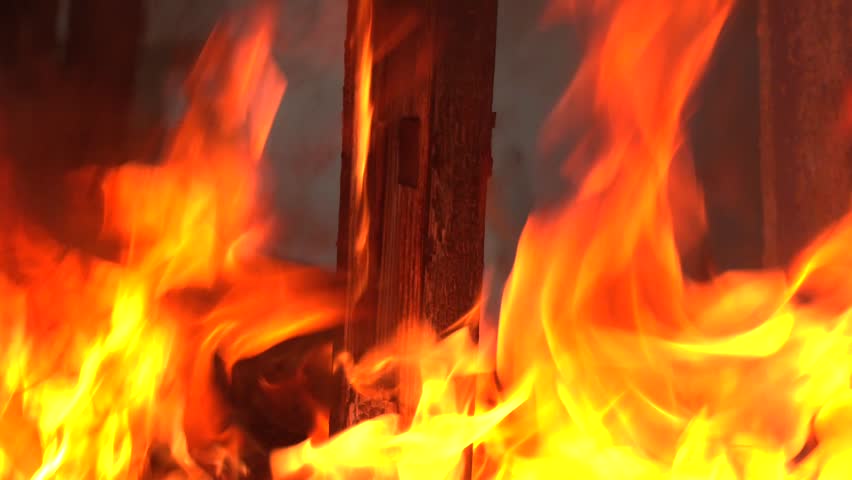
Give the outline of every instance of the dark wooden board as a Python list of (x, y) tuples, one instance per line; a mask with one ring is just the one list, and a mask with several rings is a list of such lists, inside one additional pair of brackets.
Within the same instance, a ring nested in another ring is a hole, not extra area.
[(759, 26), (761, 73), (761, 172), (763, 185), (765, 260), (768, 265), (784, 264), (812, 240), (814, 236), (848, 211), (852, 200), (852, 152), (849, 132), (839, 132), (844, 101), (852, 85), (852, 3), (847, 0), (819, 0), (795, 2), (760, 0)]
[[(486, 185), (491, 172), (491, 133), (495, 119), (492, 110), (497, 0), (451, 1), (373, 0), (373, 47), (374, 53), (372, 99), (375, 108), (367, 173), (371, 222), (369, 240), (371, 301), (375, 309), (374, 320), (346, 323), (342, 348), (358, 357), (371, 348), (393, 338), (399, 329), (425, 320), (439, 333), (457, 321), (478, 302), (482, 282)], [(356, 54), (358, 46), (356, 12), (362, 0), (350, 0), (345, 60), (340, 228), (338, 234), (338, 267), (343, 270), (350, 267), (350, 218), (353, 213), (351, 190)], [(361, 398), (344, 385), (341, 403), (332, 415), (332, 432), (379, 414), (393, 412), (410, 413), (419, 395), (417, 380), (403, 372), (394, 384), (399, 388), (388, 398), (377, 400)]]

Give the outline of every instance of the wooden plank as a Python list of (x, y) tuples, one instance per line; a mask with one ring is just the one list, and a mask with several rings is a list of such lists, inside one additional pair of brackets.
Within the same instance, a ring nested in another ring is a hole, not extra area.
[[(101, 167), (126, 161), (130, 156), (125, 148), (134, 88), (136, 47), (142, 35), (143, 1), (137, 0), (124, 2), (77, 0), (71, 5), (67, 65), (61, 62), (57, 44), (58, 2), (54, 0), (4, 0), (0, 5), (0, 41), (4, 63), (0, 85), (0, 103), (16, 120), (13, 132), (6, 143), (14, 164), (17, 194), (27, 214), (63, 244), (83, 249), (96, 256), (112, 258), (118, 251), (101, 240), (102, 208), (98, 174), (93, 170), (69, 175), (83, 165)], [(76, 213), (68, 215), (71, 206)]]
[[(369, 249), (371, 273), (368, 291), (373, 292), (375, 322), (346, 323), (342, 348), (357, 357), (370, 348), (392, 338), (398, 330), (425, 319), (439, 332), (463, 316), (479, 299), (483, 268), (485, 195), (491, 162), (492, 99), (496, 34), (496, 0), (470, 0), (462, 7), (455, 1), (373, 0), (373, 45), (374, 55), (372, 97), (375, 108), (370, 162), (367, 167), (369, 200), (371, 216)], [(356, 45), (354, 15), (361, 0), (350, 0), (345, 62), (343, 142), (338, 266), (345, 269), (349, 262), (350, 179), (352, 164), (352, 128)], [(402, 372), (398, 379), (399, 396), (373, 402), (358, 397), (344, 387), (343, 401), (332, 417), (333, 432), (378, 414), (394, 412), (410, 413), (419, 395), (419, 386), (410, 373)]]
[[(430, 119), (434, 70), (433, 34), (428, 23), (429, 13), (422, 3), (411, 0), (393, 4), (393, 0), (379, 0), (374, 3), (376, 18), (377, 48), (388, 52), (381, 60), (381, 68), (376, 89), (384, 94), (376, 102), (377, 112), (390, 127), (387, 139), (387, 155), (384, 218), (377, 317), (378, 328), (373, 343), (389, 341), (402, 329), (409, 328), (422, 317), (424, 270), (424, 255), (426, 226), (424, 222), (428, 200), (427, 193)], [(410, 372), (398, 372), (399, 376), (396, 380), (400, 389), (395, 400), (394, 409), (406, 414), (417, 394), (409, 388), (414, 383)], [(396, 36), (396, 22), (401, 17), (416, 18), (416, 26), (401, 37)], [(416, 180), (413, 185), (398, 181), (403, 170), (411, 173), (409, 180)], [(419, 130), (411, 131), (403, 124), (416, 119)], [(389, 42), (394, 42), (393, 46), (385, 46)]]
[[(361, 0), (348, 0), (347, 27), (344, 52), (343, 115), (340, 196), (337, 249), (338, 255), (338, 270), (345, 273), (349, 269), (351, 248), (350, 219), (354, 207), (350, 208), (353, 193), (352, 184), (354, 149), (355, 80), (357, 56), (362, 40), (357, 34), (357, 15)], [(369, 232), (367, 249), (370, 253), (367, 289), (360, 301), (373, 307), (365, 309), (367, 313), (356, 326), (352, 321), (345, 322), (342, 337), (336, 342), (335, 353), (345, 350), (357, 359), (369, 349), (376, 330), (376, 319), (377, 289), (382, 233), (381, 224), (383, 220), (382, 216), (371, 215), (372, 227)], [(346, 381), (341, 376), (339, 402), (332, 410), (330, 417), (330, 431), (335, 432), (344, 429), (362, 415), (358, 410), (371, 410), (364, 399), (359, 398), (356, 392), (350, 389)], [(367, 163), (366, 175), (368, 208), (371, 213), (383, 210), (384, 196), (384, 149), (371, 148)], [(371, 146), (384, 145), (384, 129), (380, 124), (372, 127)], [(387, 409), (387, 405), (380, 404), (375, 407), (377, 414)], [(363, 416), (370, 417), (375, 416), (367, 411)]]
[(688, 274), (695, 279), (705, 279), (718, 272), (733, 269), (760, 268), (763, 262), (763, 231), (759, 136), (759, 60), (757, 30), (758, 0), (742, 0), (735, 3), (717, 42), (707, 69), (695, 94), (695, 109), (688, 126), (689, 140), (699, 182), (703, 192), (708, 226), (706, 242), (697, 251), (687, 252), (682, 264)]
[(780, 2), (772, 0), (760, 0), (759, 35), (760, 40), (761, 114), (761, 167), (764, 210), (765, 264), (772, 265), (785, 264), (819, 232), (848, 212), (852, 190), (852, 152), (849, 135), (838, 135), (836, 127), (839, 123), (852, 68), (852, 3), (847, 0), (817, 0), (805, 2)]
[[(343, 86), (341, 164), (340, 190), (337, 249), (337, 264), (339, 270), (344, 270), (348, 267), (349, 255), (349, 207), (351, 192), (351, 187), (353, 144), (354, 86), (354, 65), (356, 48), (355, 25), (358, 4), (357, 0), (349, 0), (347, 11), (347, 21), (344, 54), (344, 79)], [(368, 168), (373, 164), (368, 163)]]

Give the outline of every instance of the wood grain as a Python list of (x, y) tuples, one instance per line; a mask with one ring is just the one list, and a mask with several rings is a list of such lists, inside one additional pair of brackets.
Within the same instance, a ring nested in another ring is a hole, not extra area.
[[(478, 302), (482, 281), (486, 184), (491, 170), (492, 107), (497, 0), (469, 0), (462, 6), (455, 1), (374, 0), (373, 47), (377, 53), (373, 69), (372, 97), (375, 108), (371, 153), (368, 165), (370, 224), (370, 286), (375, 292), (375, 321), (345, 325), (343, 348), (357, 357), (372, 347), (392, 339), (401, 330), (425, 320), (439, 333), (455, 322)], [(348, 266), (352, 141), (352, 128), (355, 62), (354, 14), (361, 0), (350, 0), (345, 62), (343, 142), (338, 267)], [(396, 381), (398, 396), (375, 403), (357, 396), (344, 385), (343, 402), (332, 416), (332, 430), (339, 430), (377, 414), (392, 412), (411, 413), (419, 396), (419, 382), (413, 372), (402, 371)]]
[(807, 2), (779, 2), (771, 0), (760, 0), (759, 30), (761, 71), (761, 171), (763, 187), (764, 210), (765, 264), (777, 265), (786, 263), (817, 234), (848, 211), (852, 192), (852, 153), (849, 134), (840, 135), (835, 127), (841, 122), (843, 100), (852, 82), (852, 3), (847, 0), (818, 0)]

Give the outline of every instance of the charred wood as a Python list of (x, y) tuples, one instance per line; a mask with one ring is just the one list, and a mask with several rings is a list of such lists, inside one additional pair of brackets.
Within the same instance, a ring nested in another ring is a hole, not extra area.
[[(372, 100), (375, 107), (366, 177), (370, 224), (368, 241), (370, 285), (375, 290), (373, 320), (345, 324), (343, 348), (357, 358), (371, 348), (390, 340), (399, 330), (423, 319), (436, 331), (441, 332), (465, 315), (478, 301), (482, 282), (486, 184), (491, 170), (490, 142), (493, 125), (492, 105), (497, 1), (489, 0), (467, 2), (464, 9), (451, 0), (429, 2), (373, 0), (373, 73)], [(353, 232), (348, 231), (349, 217), (354, 211), (350, 196), (353, 153), (353, 125), (357, 42), (356, 14), (361, 0), (350, 0), (345, 61), (343, 139), (338, 267), (347, 268)], [(340, 404), (332, 413), (332, 432), (386, 412), (410, 413), (420, 392), (416, 380), (404, 372), (398, 380), (399, 397), (366, 399), (344, 385)]]

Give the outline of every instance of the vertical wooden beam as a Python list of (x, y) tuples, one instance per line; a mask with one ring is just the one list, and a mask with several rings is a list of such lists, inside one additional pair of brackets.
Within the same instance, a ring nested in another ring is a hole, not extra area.
[[(354, 65), (356, 50), (354, 43), (357, 39), (355, 35), (355, 26), (358, 4), (357, 0), (349, 0), (347, 10), (346, 34), (344, 48), (344, 80), (343, 84), (341, 164), (340, 189), (337, 248), (337, 262), (338, 270), (344, 271), (348, 268), (349, 256), (349, 207), (351, 192), (351, 187), (353, 144), (354, 91), (355, 86)], [(367, 166), (371, 166), (371, 161)]]
[(717, 42), (706, 72), (696, 93), (696, 109), (689, 124), (689, 138), (699, 182), (703, 190), (708, 227), (705, 251), (684, 262), (685, 269), (691, 267), (694, 278), (731, 269), (758, 268), (762, 265), (763, 241), (763, 215), (760, 169), (759, 128), (759, 59), (757, 31), (758, 0), (737, 0)]
[[(373, 44), (374, 54), (372, 99), (375, 107), (371, 148), (367, 169), (368, 201), (371, 215), (369, 246), (370, 258), (369, 293), (363, 302), (371, 307), (359, 322), (346, 322), (342, 348), (357, 357), (373, 346), (389, 339), (409, 322), (427, 321), (439, 332), (454, 323), (478, 301), (483, 273), (485, 197), (491, 162), (492, 105), (497, 11), (497, 0), (467, 0), (463, 6), (453, 0), (350, 0), (345, 62), (343, 143), (338, 265), (345, 269), (352, 234), (347, 229), (350, 214), (349, 195), (352, 155), (352, 130), (356, 45), (354, 15), (360, 1), (373, 1)], [(343, 400), (332, 418), (332, 430), (338, 430), (379, 414), (400, 411), (405, 415), (420, 392), (402, 375), (399, 397), (378, 400), (361, 398), (344, 386)]]
[(849, 88), (852, 69), (852, 3), (847, 0), (819, 0), (796, 2), (780, 2), (772, 0), (760, 0), (759, 28), (761, 73), (761, 163), (764, 203), (765, 264), (774, 265), (786, 263), (818, 233), (848, 211), (852, 192), (852, 154), (849, 135), (839, 136), (833, 127), (839, 124), (845, 91)]
[(497, 0), (488, 0), (468, 3), (463, 6), (455, 0), (434, 1), (434, 25), (438, 40), (433, 88), (429, 169), (427, 235), (423, 314), (438, 330), (445, 329), (462, 317), (479, 298), (483, 276), (486, 187), (492, 168), (491, 145), (495, 116), (492, 110), (496, 31)]

